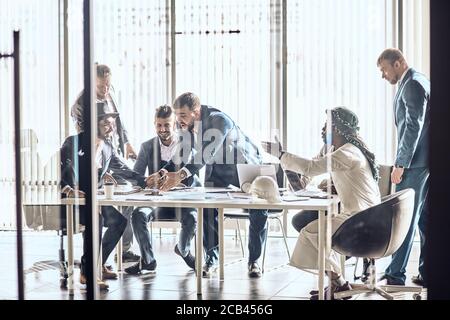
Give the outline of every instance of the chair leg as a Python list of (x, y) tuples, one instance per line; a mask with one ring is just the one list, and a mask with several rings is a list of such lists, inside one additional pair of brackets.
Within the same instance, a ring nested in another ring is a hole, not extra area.
[(358, 257), (354, 258), (356, 259), (355, 263), (353, 277), (354, 275), (354, 281), (359, 280), (357, 279), (361, 278), (356, 275), (358, 265), (359, 259)]
[(421, 293), (422, 291), (422, 287), (418, 286), (416, 287), (415, 285), (414, 287), (410, 286), (389, 285), (388, 285), (380, 285), (379, 287), (387, 292), (404, 292)]
[(369, 293), (374, 291), (370, 289), (365, 286), (365, 287), (353, 289), (345, 291), (338, 292), (334, 293), (334, 298), (337, 299), (342, 299), (347, 297), (351, 297), (351, 296), (360, 294), (365, 293)]
[(281, 219), (277, 217), (278, 218), (275, 218), (278, 222), (280, 226), (280, 228), (282, 232), (283, 237), (286, 250), (288, 257), (289, 261), (290, 259), (290, 254), (286, 236)]
[[(196, 249), (197, 251), (196, 245), (194, 245), (194, 258), (197, 254)], [(197, 240), (197, 236), (195, 232), (194, 237), (194, 244), (196, 244), (197, 243), (196, 238)]]
[(237, 230), (240, 243), (242, 254), (243, 257), (245, 257), (245, 253), (244, 249), (243, 242), (241, 234), (240, 224), (239, 223), (239, 219), (236, 219)]
[(347, 291), (337, 292), (333, 295), (337, 299), (339, 299), (363, 293), (376, 293), (389, 300), (393, 300), (394, 296), (389, 293), (392, 292), (412, 292), (419, 296), (419, 298), (415, 297), (413, 299), (420, 299), (420, 294), (422, 290), (422, 287), (410, 287), (395, 285), (376, 285), (376, 268), (374, 259), (369, 259), (370, 263), (368, 271), (369, 274), (367, 284), (362, 285), (360, 284), (349, 284), (353, 288)]
[(261, 271), (263, 272), (261, 273), (264, 273), (265, 267), (264, 268), (265, 264), (265, 260), (266, 252), (268, 237), (268, 231), (267, 229), (265, 240), (263, 252), (262, 267)]
[(379, 287), (374, 287), (374, 289), (375, 291), (386, 299), (389, 300), (393, 300), (394, 298), (394, 297), (381, 288)]
[(60, 287), (63, 288), (67, 288), (67, 280), (68, 276), (67, 269), (67, 263), (65, 260), (64, 241), (64, 237), (63, 232), (61, 232), (60, 239), (59, 259), (60, 275)]
[(153, 245), (153, 229), (152, 222), (150, 222), (150, 237), (151, 245)]
[(339, 255), (340, 264), (341, 270), (341, 274), (344, 279), (346, 279), (346, 265), (345, 261), (346, 263), (345, 255)]

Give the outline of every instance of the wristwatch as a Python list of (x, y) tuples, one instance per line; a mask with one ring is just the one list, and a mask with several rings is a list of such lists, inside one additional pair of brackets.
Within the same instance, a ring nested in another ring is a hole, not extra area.
[(396, 168), (402, 168), (403, 170), (404, 167), (399, 165), (395, 165)]
[(161, 178), (167, 173), (167, 170), (163, 168), (159, 170), (158, 173)]
[(186, 171), (181, 169), (181, 170), (178, 171), (178, 174), (181, 180), (182, 180), (186, 179), (187, 175)]

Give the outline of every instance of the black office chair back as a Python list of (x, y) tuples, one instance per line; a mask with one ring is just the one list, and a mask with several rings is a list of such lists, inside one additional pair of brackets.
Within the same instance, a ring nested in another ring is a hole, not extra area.
[(348, 219), (337, 229), (332, 238), (332, 245), (333, 249), (343, 255), (356, 257), (377, 258), (388, 256), (395, 252), (402, 244), (411, 224), (414, 204), (414, 189), (405, 189), (384, 198), (381, 203), (357, 213)]

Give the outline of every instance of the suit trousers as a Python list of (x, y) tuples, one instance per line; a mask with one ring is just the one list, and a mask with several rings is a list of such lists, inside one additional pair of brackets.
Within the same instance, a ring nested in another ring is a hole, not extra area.
[(131, 216), (134, 208), (132, 207), (125, 207), (123, 210), (122, 214), (127, 218), (127, 224), (124, 232), (122, 241), (123, 243), (123, 252), (126, 252), (130, 250), (133, 243), (133, 230), (131, 224)]
[(404, 283), (406, 279), (405, 272), (413, 243), (416, 227), (418, 226), (420, 235), (421, 249), (419, 261), (419, 272), (426, 283), (426, 274), (424, 273), (425, 241), (425, 232), (427, 216), (427, 197), (429, 185), (429, 167), (422, 167), (420, 168), (411, 168), (405, 169), (401, 182), (396, 187), (396, 191), (405, 190), (403, 189), (411, 188), (415, 190), (414, 210), (410, 228), (404, 241), (400, 248), (392, 255), (392, 259), (385, 271), (386, 276)]
[(149, 208), (141, 207), (135, 209), (132, 214), (132, 224), (136, 239), (139, 245), (141, 256), (145, 264), (152, 263), (155, 259), (151, 241), (151, 237), (147, 225), (149, 222), (161, 219), (178, 219), (182, 225), (177, 246), (181, 254), (185, 257), (189, 252), (191, 243), (196, 231), (196, 209), (190, 208)]
[[(113, 250), (116, 246), (123, 234), (127, 223), (127, 219), (117, 210), (114, 207), (110, 206), (108, 207), (101, 207), (101, 215), (99, 215), (99, 246), (101, 242), (102, 250), (102, 262), (104, 265)], [(83, 255), (81, 258), (81, 274), (85, 274), (86, 255), (91, 248), (87, 248), (85, 238), (85, 232), (83, 232)], [(102, 238), (102, 232), (103, 226), (107, 228)]]

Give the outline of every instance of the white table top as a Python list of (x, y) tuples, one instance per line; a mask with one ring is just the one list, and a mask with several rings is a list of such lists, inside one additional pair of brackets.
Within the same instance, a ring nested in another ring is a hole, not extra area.
[[(100, 206), (131, 206), (154, 207), (177, 207), (184, 208), (188, 207), (199, 208), (231, 208), (254, 209), (296, 209), (319, 210), (328, 210), (330, 206), (339, 202), (338, 197), (334, 196), (329, 199), (322, 199), (300, 198), (300, 201), (284, 201), (272, 203), (262, 199), (256, 199), (239, 193), (229, 192), (220, 192), (224, 188), (196, 188), (183, 191), (174, 191), (163, 193), (163, 195), (157, 196), (149, 195), (149, 191), (144, 191), (137, 193), (126, 195), (115, 195), (113, 199), (107, 200), (102, 194), (96, 197)], [(67, 198), (61, 200), (61, 204), (71, 205), (84, 205), (84, 199)]]

